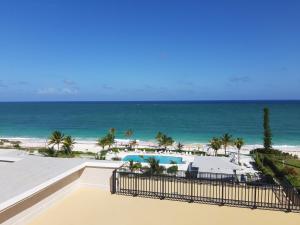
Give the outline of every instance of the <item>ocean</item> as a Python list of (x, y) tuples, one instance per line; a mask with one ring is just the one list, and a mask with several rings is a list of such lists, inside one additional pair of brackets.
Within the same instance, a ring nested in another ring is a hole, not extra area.
[(80, 139), (86, 139), (93, 140), (102, 136), (113, 126), (117, 131), (117, 138), (124, 138), (124, 131), (130, 128), (134, 130), (134, 138), (141, 140), (154, 140), (155, 136), (158, 131), (164, 132), (178, 141), (185, 143), (207, 143), (212, 137), (219, 136), (227, 132), (237, 137), (242, 137), (247, 144), (261, 144), (263, 131), (262, 124), (263, 108), (267, 106), (270, 110), (270, 119), (274, 145), (300, 145), (300, 101), (174, 101), (170, 102), (30, 102), (0, 103), (0, 137), (47, 138), (53, 130), (57, 130)]

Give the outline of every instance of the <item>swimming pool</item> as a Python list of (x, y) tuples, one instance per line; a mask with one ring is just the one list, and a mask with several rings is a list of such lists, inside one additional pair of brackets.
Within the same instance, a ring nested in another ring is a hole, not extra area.
[(171, 164), (171, 162), (175, 162), (177, 164), (184, 164), (184, 163), (181, 157), (169, 156), (151, 155), (127, 155), (121, 160), (126, 161), (130, 161), (143, 163), (147, 163), (147, 159), (152, 158), (154, 158), (159, 161), (160, 164)]

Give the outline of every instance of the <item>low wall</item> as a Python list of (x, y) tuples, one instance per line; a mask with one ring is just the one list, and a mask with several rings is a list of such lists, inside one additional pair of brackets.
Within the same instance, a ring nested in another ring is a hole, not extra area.
[(65, 176), (42, 189), (28, 196), (0, 211), (0, 224), (6, 225), (15, 224), (23, 224), (31, 218), (36, 215), (45, 208), (50, 206), (57, 198), (61, 199), (73, 190), (83, 186), (92, 186), (100, 188), (109, 191), (110, 189), (110, 180), (112, 173), (115, 168), (100, 167), (94, 166), (87, 166), (85, 165), (77, 170)]
[(110, 179), (112, 175), (112, 173), (114, 169), (112, 168), (101, 168), (101, 169), (97, 167), (86, 167), (80, 177), (79, 182), (81, 186), (95, 186), (108, 191), (110, 190)]

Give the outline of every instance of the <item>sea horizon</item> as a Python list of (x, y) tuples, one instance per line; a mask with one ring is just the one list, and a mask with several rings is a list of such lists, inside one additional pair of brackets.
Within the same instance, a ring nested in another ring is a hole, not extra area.
[(247, 100), (239, 99), (220, 99), (212, 100), (206, 99), (208, 100), (52, 100), (44, 100), (42, 101), (38, 100), (10, 101), (0, 101), (0, 103), (123, 103), (121, 102), (128, 103), (140, 103), (138, 102), (145, 103), (169, 103), (167, 102), (174, 103), (179, 102), (194, 103), (192, 102), (199, 103), (214, 102), (235, 103), (241, 103), (246, 102), (244, 103), (250, 102), (248, 103), (255, 102), (267, 103), (278, 102), (300, 102), (300, 99), (245, 99)]

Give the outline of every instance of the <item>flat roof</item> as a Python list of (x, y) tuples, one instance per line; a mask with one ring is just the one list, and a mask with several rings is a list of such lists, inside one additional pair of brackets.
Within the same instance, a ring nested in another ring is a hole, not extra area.
[(86, 166), (86, 163), (95, 163), (95, 166), (100, 165), (115, 167), (120, 166), (122, 162), (103, 161), (87, 159), (73, 158), (56, 158), (39, 156), (29, 155), (26, 152), (18, 150), (12, 150), (0, 149), (0, 158), (17, 159), (17, 160), (10, 162), (0, 163), (0, 206), (2, 206), (2, 203), (25, 193), (37, 187), (46, 182), (57, 179), (65, 173), (69, 171), (70, 172), (73, 170), (78, 170), (82, 167)]
[(192, 163), (192, 167), (197, 167), (199, 172), (221, 173), (232, 174), (233, 172), (233, 170), (241, 170), (241, 167), (231, 162), (229, 157), (225, 157), (205, 156), (197, 156), (194, 158), (194, 162)]

